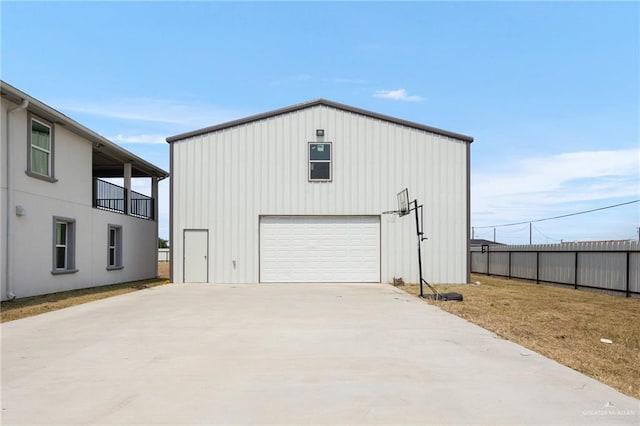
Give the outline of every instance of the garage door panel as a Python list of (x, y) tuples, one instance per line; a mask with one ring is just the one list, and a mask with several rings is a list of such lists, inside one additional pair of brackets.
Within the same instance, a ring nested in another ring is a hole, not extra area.
[(260, 272), (261, 282), (380, 282), (380, 221), (378, 216), (267, 216), (260, 219)]

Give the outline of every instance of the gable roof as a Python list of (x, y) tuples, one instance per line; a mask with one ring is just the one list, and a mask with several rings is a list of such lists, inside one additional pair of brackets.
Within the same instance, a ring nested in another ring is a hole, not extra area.
[(168, 137), (165, 139), (168, 143), (237, 126), (260, 120), (321, 105), (393, 123), (400, 125), (449, 137), (470, 143), (474, 141), (472, 137), (436, 128), (413, 122), (377, 113), (335, 102), (323, 99), (314, 100), (271, 111), (224, 123)]
[(132, 163), (132, 177), (155, 177), (162, 179), (168, 177), (169, 173), (112, 142), (44, 103), (5, 82), (0, 79), (0, 93), (2, 97), (14, 103), (20, 104), (24, 99), (28, 101), (27, 110), (55, 124), (59, 125), (92, 143), (92, 148), (94, 172), (98, 172), (100, 177), (122, 177), (122, 163)]

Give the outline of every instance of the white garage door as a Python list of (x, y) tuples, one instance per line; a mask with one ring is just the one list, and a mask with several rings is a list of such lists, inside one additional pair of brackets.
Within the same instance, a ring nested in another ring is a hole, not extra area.
[(380, 282), (380, 216), (265, 216), (260, 219), (260, 282)]

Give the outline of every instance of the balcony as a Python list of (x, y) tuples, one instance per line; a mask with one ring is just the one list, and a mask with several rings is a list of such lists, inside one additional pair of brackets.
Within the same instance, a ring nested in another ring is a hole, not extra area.
[(95, 208), (132, 216), (144, 219), (155, 220), (154, 203), (154, 199), (129, 189), (130, 197), (127, 196), (127, 189), (122, 187), (98, 178), (94, 178), (93, 193), (93, 207)]

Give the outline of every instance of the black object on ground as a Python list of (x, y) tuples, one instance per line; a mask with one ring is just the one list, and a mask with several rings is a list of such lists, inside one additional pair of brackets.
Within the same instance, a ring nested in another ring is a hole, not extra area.
[(463, 301), (463, 295), (459, 293), (453, 292), (447, 292), (449, 293), (444, 293), (428, 294), (423, 296), (423, 298), (428, 299), (444, 301)]
[(421, 278), (421, 281), (429, 287), (433, 294), (429, 294), (425, 295), (421, 294), (420, 297), (427, 299), (442, 301), (463, 301), (463, 297), (462, 294), (454, 292), (441, 293), (439, 292), (425, 280)]

